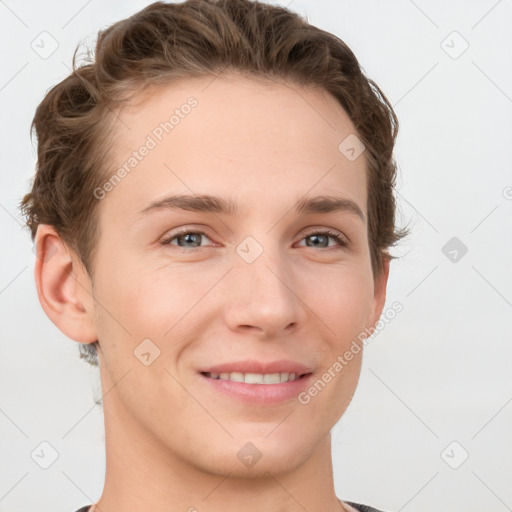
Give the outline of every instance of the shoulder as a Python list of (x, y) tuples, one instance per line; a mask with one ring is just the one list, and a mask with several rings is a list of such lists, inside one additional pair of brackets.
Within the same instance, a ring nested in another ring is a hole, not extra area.
[(343, 501), (342, 503), (345, 508), (346, 508), (347, 512), (386, 512), (379, 509), (377, 509), (368, 505), (361, 504), (348, 501)]

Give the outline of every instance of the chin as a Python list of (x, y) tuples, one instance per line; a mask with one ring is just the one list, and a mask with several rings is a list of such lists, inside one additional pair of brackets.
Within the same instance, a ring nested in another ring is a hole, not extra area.
[(267, 437), (246, 437), (243, 441), (239, 438), (232, 440), (221, 448), (212, 453), (212, 445), (205, 449), (200, 461), (196, 461), (197, 465), (201, 470), (211, 474), (227, 476), (234, 478), (251, 479), (268, 478), (269, 474), (277, 476), (289, 473), (297, 469), (307, 461), (319, 444), (312, 440), (308, 443), (303, 433), (298, 432), (293, 436), (276, 436), (272, 439), (273, 434)]

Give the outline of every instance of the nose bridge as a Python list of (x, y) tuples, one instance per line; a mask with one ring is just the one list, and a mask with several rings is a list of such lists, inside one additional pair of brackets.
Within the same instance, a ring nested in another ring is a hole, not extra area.
[(230, 313), (228, 321), (233, 329), (250, 326), (262, 331), (269, 337), (275, 336), (292, 324), (296, 324), (301, 316), (301, 304), (294, 292), (292, 283), (293, 279), (292, 270), (283, 250), (269, 233), (258, 236), (259, 240), (254, 236), (247, 236), (236, 248), (236, 256), (234, 264), (236, 268), (233, 277), (236, 281), (234, 285), (235, 292), (229, 309)]

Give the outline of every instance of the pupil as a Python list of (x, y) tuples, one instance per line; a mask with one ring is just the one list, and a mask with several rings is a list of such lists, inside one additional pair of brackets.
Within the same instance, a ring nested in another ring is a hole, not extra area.
[[(186, 243), (191, 243), (198, 242), (200, 241), (200, 237), (198, 241), (198, 236), (197, 234), (193, 234), (189, 233), (185, 235), (184, 234), (185, 242)], [(196, 240), (193, 239), (195, 238)]]
[[(325, 239), (327, 237), (324, 235), (311, 235), (310, 238), (311, 240), (316, 241), (320, 240), (320, 244), (321, 242), (320, 238), (321, 239)], [(319, 245), (314, 243), (313, 245)]]

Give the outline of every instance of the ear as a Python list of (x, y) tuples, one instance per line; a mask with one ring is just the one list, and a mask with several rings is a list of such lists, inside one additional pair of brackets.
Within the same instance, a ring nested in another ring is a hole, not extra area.
[(372, 310), (369, 317), (369, 325), (366, 327), (375, 327), (382, 313), (385, 304), (387, 285), (389, 274), (389, 266), (390, 262), (389, 258), (383, 257), (383, 267), (381, 273), (374, 278), (374, 293)]
[(52, 322), (68, 337), (76, 341), (84, 343), (91, 343), (97, 340), (93, 319), (94, 309), (94, 300), (92, 296), (92, 281), (76, 253), (64, 242), (53, 227), (42, 223), (38, 227), (35, 239), (36, 251), (36, 259), (34, 271), (35, 281), (39, 300), (43, 309)]

